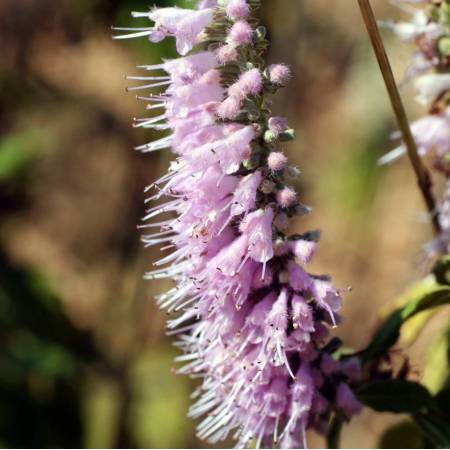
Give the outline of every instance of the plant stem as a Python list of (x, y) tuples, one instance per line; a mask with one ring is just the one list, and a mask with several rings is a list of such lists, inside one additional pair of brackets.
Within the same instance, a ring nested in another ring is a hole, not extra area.
[(432, 191), (432, 183), (429, 173), (423, 164), (418, 154), (417, 147), (410, 128), (409, 123), (394, 77), (390, 63), (385, 50), (371, 5), (369, 0), (358, 0), (359, 6), (379, 65), (382, 73), (391, 102), (403, 139), (404, 144), (407, 149), (408, 156), (416, 175), (419, 188), (425, 201), (432, 223), (435, 234), (439, 235), (441, 230), (436, 203)]
[(339, 449), (339, 445), (341, 432), (343, 423), (341, 419), (336, 415), (334, 415), (330, 423), (328, 432), (327, 437), (327, 449)]

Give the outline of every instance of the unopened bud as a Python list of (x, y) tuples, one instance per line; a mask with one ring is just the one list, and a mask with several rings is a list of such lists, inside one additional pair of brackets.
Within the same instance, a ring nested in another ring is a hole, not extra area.
[(262, 41), (265, 39), (267, 32), (265, 27), (264, 26), (260, 26), (256, 28), (255, 32), (255, 36), (257, 41)]
[(295, 139), (296, 135), (295, 130), (293, 129), (287, 129), (279, 134), (279, 139), (282, 141), (291, 141)]
[(261, 183), (260, 190), (262, 193), (267, 194), (274, 192), (275, 190), (275, 183), (269, 180), (265, 180)]
[(294, 211), (295, 215), (301, 216), (302, 215), (309, 214), (312, 210), (312, 208), (310, 206), (299, 203), (296, 206), (295, 204)]
[(277, 136), (274, 132), (270, 130), (266, 130), (266, 131), (264, 134), (264, 141), (267, 143), (271, 144), (277, 141)]
[(281, 231), (283, 231), (287, 229), (289, 225), (289, 222), (288, 217), (285, 213), (281, 213), (277, 215), (276, 216), (273, 223), (276, 228)]

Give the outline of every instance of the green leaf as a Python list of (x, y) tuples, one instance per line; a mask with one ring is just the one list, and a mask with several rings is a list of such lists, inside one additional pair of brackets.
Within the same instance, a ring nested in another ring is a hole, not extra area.
[(337, 415), (334, 415), (330, 422), (328, 431), (327, 436), (327, 449), (336, 449), (340, 448), (340, 438), (342, 430), (343, 423), (343, 419)]
[(382, 436), (379, 443), (378, 448), (383, 449), (403, 449), (407, 448), (412, 449), (416, 449), (425, 448), (424, 436), (419, 426), (407, 419), (406, 421), (396, 424), (386, 430)]
[(439, 409), (443, 416), (450, 417), (450, 375), (448, 375), (447, 378), (446, 382), (444, 386), (435, 396), (436, 403), (438, 404)]
[(366, 385), (359, 389), (356, 393), (360, 401), (371, 408), (379, 412), (406, 413), (417, 413), (428, 410), (436, 406), (433, 398), (425, 387), (415, 382), (400, 380), (387, 380), (385, 381), (377, 381)]
[(440, 332), (427, 349), (425, 357), (425, 366), (423, 372), (422, 382), (434, 395), (444, 387), (449, 375), (450, 336), (450, 328), (446, 328), (444, 332)]
[(42, 133), (35, 129), (25, 129), (17, 133), (10, 135), (0, 141), (0, 182), (7, 182), (16, 177), (21, 172), (33, 161), (44, 144)]
[(385, 321), (378, 330), (371, 342), (366, 349), (361, 352), (362, 360), (367, 361), (378, 357), (385, 353), (388, 349), (396, 343), (400, 334), (400, 329), (406, 321), (420, 312), (450, 303), (450, 286), (442, 285), (430, 280), (430, 278), (426, 278), (412, 290), (408, 293), (410, 300), (405, 306), (394, 311)]
[(437, 282), (443, 284), (450, 285), (450, 255), (446, 255), (437, 261), (434, 266), (432, 270), (436, 278)]
[(448, 422), (437, 414), (431, 413), (423, 414), (425, 413), (418, 413), (413, 416), (417, 424), (422, 430), (427, 438), (438, 448), (450, 448), (450, 426)]

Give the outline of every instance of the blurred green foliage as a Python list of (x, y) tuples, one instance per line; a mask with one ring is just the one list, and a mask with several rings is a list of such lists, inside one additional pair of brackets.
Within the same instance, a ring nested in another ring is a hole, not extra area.
[(16, 448), (39, 446), (48, 448), (78, 446), (82, 446), (81, 399), (82, 386), (80, 379), (83, 364), (89, 363), (95, 357), (90, 336), (78, 330), (70, 323), (61, 310), (61, 304), (48, 287), (42, 276), (32, 270), (16, 266), (0, 250), (0, 340), (2, 344), (2, 350), (0, 354), (0, 441), (2, 446)]
[(0, 141), (0, 183), (12, 182), (20, 177), (29, 165), (31, 161), (39, 155), (39, 152), (45, 149), (47, 136), (41, 133), (36, 129), (25, 129), (17, 133), (7, 136)]

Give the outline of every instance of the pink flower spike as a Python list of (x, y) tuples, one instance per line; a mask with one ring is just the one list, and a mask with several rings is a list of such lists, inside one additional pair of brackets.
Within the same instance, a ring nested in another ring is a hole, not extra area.
[[(167, 173), (149, 186), (144, 228), (149, 231), (142, 237), (146, 246), (158, 245), (163, 252), (152, 270), (145, 274), (148, 279), (171, 279), (175, 284), (156, 298), (158, 306), (170, 313), (167, 325), (171, 335), (178, 335), (178, 373), (203, 379), (188, 415), (195, 419), (202, 417), (196, 435), (214, 445), (226, 439), (232, 431), (237, 448), (306, 448), (306, 432), (312, 428), (319, 429), (329, 415), (337, 413), (336, 400), (339, 383), (350, 384), (357, 369), (356, 362), (330, 362), (327, 355), (330, 323), (339, 321), (340, 293), (325, 277), (312, 276), (303, 269), (315, 252), (315, 233), (298, 234), (288, 237), (289, 217), (309, 212), (290, 187), (297, 170), (289, 165), (286, 156), (275, 148), (277, 141), (293, 136), (285, 118), (272, 115), (268, 97), (289, 78), (289, 69), (283, 65), (265, 67), (262, 54), (268, 43), (256, 19), (257, 2), (248, 0), (195, 0), (191, 9), (161, 8), (132, 15), (152, 19), (155, 25), (144, 28), (117, 28), (131, 33), (117, 38), (148, 36), (154, 42), (169, 36), (175, 38), (178, 53), (190, 55), (156, 64), (140, 66), (147, 74), (128, 78), (145, 82), (134, 89), (152, 89), (162, 85), (162, 92), (153, 91), (140, 99), (147, 102), (150, 117), (136, 119), (137, 126), (165, 133), (152, 142), (137, 148), (147, 152), (170, 148), (174, 156)], [(342, 386), (341, 410), (356, 411)], [(202, 42), (205, 48), (194, 49)]]

